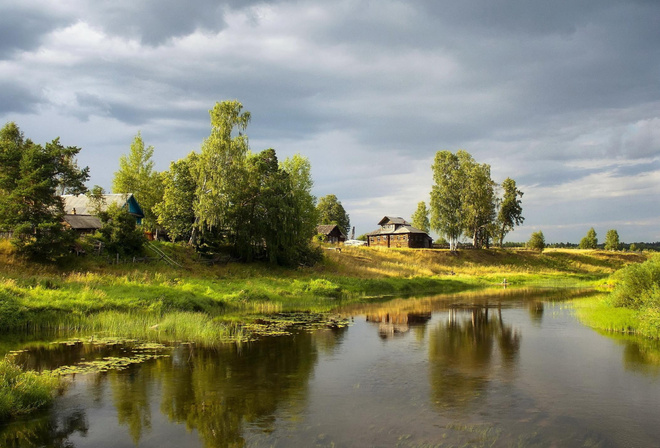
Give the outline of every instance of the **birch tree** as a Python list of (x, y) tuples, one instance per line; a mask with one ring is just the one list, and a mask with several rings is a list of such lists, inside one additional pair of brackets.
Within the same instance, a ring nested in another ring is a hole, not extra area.
[(435, 156), (434, 162), (432, 166), (434, 184), (432, 185), (430, 207), (431, 213), (430, 222), (431, 228), (448, 239), (450, 250), (455, 251), (464, 228), (462, 211), (463, 199), (463, 191), (465, 187), (466, 176), (461, 167), (458, 156), (448, 151), (438, 151)]
[(154, 146), (145, 146), (141, 133), (138, 132), (130, 146), (128, 154), (120, 156), (119, 169), (114, 175), (112, 186), (113, 193), (127, 194), (132, 193), (143, 211), (144, 215), (143, 226), (150, 230), (154, 230), (157, 222), (157, 217), (153, 207), (162, 200), (163, 192), (162, 176), (154, 170), (154, 163), (152, 159), (154, 151)]
[(517, 189), (516, 183), (512, 178), (507, 178), (502, 184), (503, 194), (503, 198), (499, 205), (499, 210), (497, 220), (497, 235), (500, 248), (503, 246), (503, 240), (505, 236), (517, 226), (523, 223), (524, 219), (522, 215), (522, 200), (523, 192)]
[(230, 227), (228, 220), (236, 204), (234, 198), (238, 192), (237, 187), (245, 173), (246, 158), (249, 150), (248, 139), (245, 131), (252, 115), (247, 111), (242, 111), (243, 107), (240, 102), (234, 100), (219, 102), (209, 111), (211, 122), (211, 132), (208, 138), (203, 142), (200, 156), (195, 172), (197, 184), (194, 206), (195, 221), (190, 242), (195, 244), (198, 232), (215, 228), (226, 229)]

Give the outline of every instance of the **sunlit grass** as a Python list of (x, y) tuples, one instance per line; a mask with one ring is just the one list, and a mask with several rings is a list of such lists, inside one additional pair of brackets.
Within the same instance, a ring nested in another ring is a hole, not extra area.
[(0, 361), (0, 421), (4, 421), (16, 416), (29, 413), (46, 406), (52, 402), (54, 393), (60, 385), (58, 378), (45, 374), (44, 375), (30, 371), (24, 371), (10, 360), (6, 358)]
[[(465, 250), (454, 253), (444, 250), (385, 249), (357, 247), (345, 247), (341, 252), (329, 251), (323, 262), (311, 268), (287, 269), (259, 263), (248, 264), (230, 263), (213, 266), (198, 263), (190, 248), (162, 243), (163, 248), (185, 265), (186, 269), (175, 269), (162, 264), (130, 265), (104, 265), (102, 260), (92, 257), (84, 259), (73, 268), (54, 266), (25, 265), (22, 270), (0, 264), (0, 331), (35, 330), (48, 327), (62, 318), (87, 318), (105, 312), (133, 313), (148, 312), (156, 314), (175, 313), (203, 313), (210, 317), (243, 315), (248, 321), (250, 315), (302, 310), (321, 312), (330, 310), (339, 303), (367, 297), (448, 293), (502, 284), (505, 278), (511, 286), (596, 286), (603, 283), (612, 272), (626, 264), (643, 261), (644, 255), (594, 251), (547, 251), (542, 254), (533, 251), (515, 250)], [(11, 248), (0, 246), (0, 250), (11, 252)]]

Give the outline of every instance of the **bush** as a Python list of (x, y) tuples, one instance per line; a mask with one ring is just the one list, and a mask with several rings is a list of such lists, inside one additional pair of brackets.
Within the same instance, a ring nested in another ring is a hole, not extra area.
[(656, 256), (640, 264), (632, 264), (617, 272), (616, 277), (618, 281), (617, 285), (611, 295), (611, 300), (613, 305), (619, 307), (625, 307), (639, 310), (643, 308), (660, 308), (660, 256)]

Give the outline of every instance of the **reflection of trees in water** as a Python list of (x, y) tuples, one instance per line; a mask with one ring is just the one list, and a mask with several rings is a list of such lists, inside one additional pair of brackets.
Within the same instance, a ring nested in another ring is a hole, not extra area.
[(87, 420), (84, 410), (75, 409), (71, 411), (63, 411), (57, 414), (51, 412), (45, 413), (41, 418), (32, 416), (28, 419), (15, 421), (0, 430), (0, 446), (4, 448), (45, 447), (60, 448), (70, 448), (74, 446), (68, 439), (75, 433), (85, 436), (89, 429)]
[[(337, 347), (346, 331), (344, 328), (299, 333), (293, 337), (273, 337), (241, 345), (226, 345), (210, 349), (198, 349), (185, 345), (175, 347), (170, 358), (162, 358), (131, 366), (126, 370), (94, 374), (87, 383), (91, 398), (102, 406), (104, 384), (108, 384), (116, 411), (119, 425), (124, 425), (137, 446), (148, 431), (159, 431), (155, 426), (152, 430), (151, 404), (160, 399), (160, 411), (172, 421), (185, 424), (188, 429), (197, 431), (206, 447), (245, 446), (243, 436), (246, 424), (269, 431), (274, 429), (276, 412), (284, 406), (290, 415), (302, 412), (309, 379), (317, 360), (319, 350), (330, 352)], [(56, 405), (44, 414), (44, 418), (16, 421), (0, 430), (0, 446), (13, 448), (38, 446), (71, 447), (73, 443), (68, 440), (75, 431), (85, 435), (89, 428), (84, 411), (71, 412), (60, 409)], [(65, 355), (65, 360), (82, 356), (80, 347), (72, 346), (73, 355)], [(100, 419), (92, 424), (104, 425)]]
[(528, 302), (527, 303), (527, 307), (532, 323), (541, 324), (543, 318), (544, 308), (544, 303), (540, 301), (533, 300)]
[(622, 341), (625, 345), (623, 356), (624, 367), (629, 370), (657, 376), (660, 376), (660, 341), (628, 336), (623, 336)]
[(108, 377), (119, 424), (126, 425), (132, 440), (137, 446), (143, 434), (151, 429), (151, 415), (150, 402), (152, 395), (153, 371), (158, 369), (159, 361), (152, 364), (130, 366), (126, 371), (109, 373)]
[(188, 429), (196, 429), (207, 447), (244, 446), (243, 425), (249, 423), (260, 426), (266, 431), (274, 429), (274, 414), (280, 406), (289, 402), (293, 404), (301, 402), (300, 396), (306, 393), (306, 385), (317, 359), (310, 333), (302, 333), (294, 337), (268, 338), (253, 344), (247, 344), (239, 349), (235, 346), (218, 350), (197, 350), (190, 352), (179, 350), (173, 357), (172, 366), (159, 374), (163, 383), (161, 411), (174, 421), (185, 422)]
[(466, 410), (471, 403), (484, 395), (493, 367), (494, 348), (497, 343), (502, 364), (509, 369), (515, 366), (518, 358), (521, 335), (510, 326), (503, 322), (500, 309), (496, 316), (492, 316), (487, 306), (467, 309), (451, 309), (445, 322), (440, 323), (431, 330), (429, 342), (430, 378), (434, 402), (440, 407), (455, 410)]
[(386, 339), (402, 335), (408, 332), (412, 328), (424, 328), (426, 324), (431, 318), (432, 314), (430, 311), (426, 312), (386, 312), (388, 311), (366, 315), (366, 321), (374, 323), (378, 323), (378, 331), (379, 335), (382, 339)]
[(347, 332), (348, 326), (334, 326), (316, 330), (312, 334), (313, 344), (320, 353), (328, 355), (332, 354), (340, 347)]

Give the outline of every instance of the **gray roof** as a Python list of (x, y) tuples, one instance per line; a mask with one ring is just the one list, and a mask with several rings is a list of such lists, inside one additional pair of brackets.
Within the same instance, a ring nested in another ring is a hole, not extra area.
[(429, 236), (425, 231), (418, 229), (410, 225), (405, 225), (400, 227), (393, 231), (381, 228), (375, 230), (367, 234), (367, 236), (387, 235), (410, 234), (423, 234)]
[[(95, 211), (93, 206), (90, 202), (90, 198), (85, 195), (63, 195), (62, 198), (64, 202), (64, 209), (66, 214), (87, 215), (92, 215)], [(114, 203), (122, 208), (133, 195), (131, 192), (126, 194), (106, 194), (102, 196), (104, 200), (101, 206), (101, 211), (105, 211), (109, 205)]]
[(411, 224), (401, 217), (385, 216), (379, 221), (378, 225), (392, 224), (409, 225)]
[(96, 229), (100, 229), (102, 226), (102, 224), (98, 217), (88, 215), (68, 214), (63, 218), (66, 223), (73, 229), (79, 230)]
[(330, 224), (332, 225), (318, 225), (317, 228), (317, 233), (324, 234), (330, 234), (336, 227), (343, 236), (344, 232), (336, 225)]

